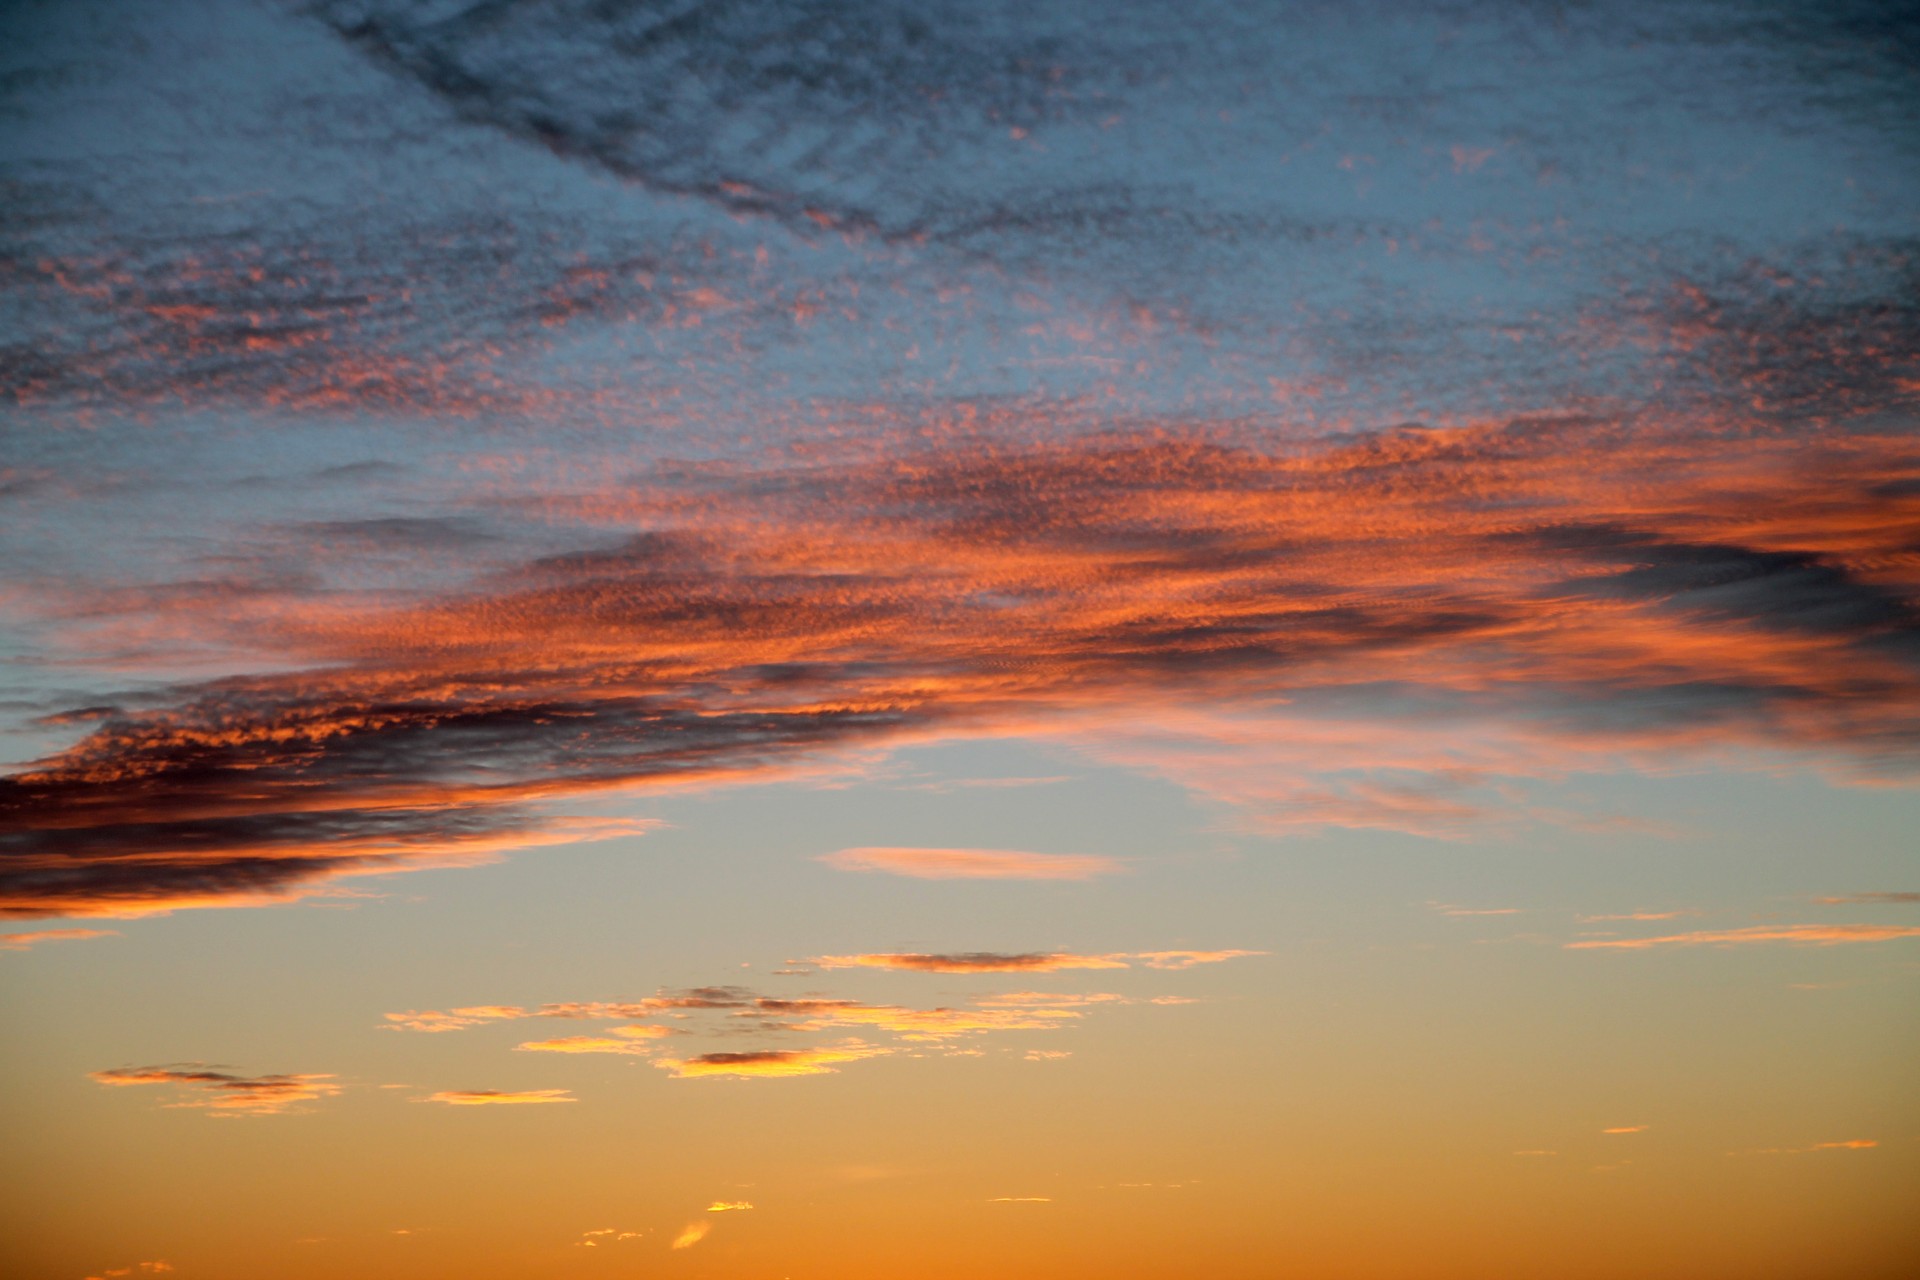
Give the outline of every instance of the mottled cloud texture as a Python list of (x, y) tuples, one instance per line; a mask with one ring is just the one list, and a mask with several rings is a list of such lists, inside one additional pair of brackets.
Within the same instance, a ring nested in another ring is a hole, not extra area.
[[(1373, 698), (1525, 724), (1544, 765), (1603, 748), (1625, 755), (1740, 743), (1827, 753), (1866, 769), (1908, 771), (1920, 705), (1919, 637), (1902, 548), (1920, 514), (1920, 458), (1898, 436), (1823, 440), (1650, 433), (1630, 426), (1568, 419), (1383, 435), (1345, 445), (1277, 451), (1201, 439), (1117, 438), (1073, 446), (953, 451), (843, 470), (716, 473), (565, 498), (581, 512), (646, 529), (616, 547), (527, 564), (484, 593), (380, 609), (303, 610), (273, 625), (283, 650), (316, 666), (189, 689), (168, 709), (113, 713), (72, 748), (0, 782), (0, 910), (11, 916), (111, 916), (293, 896), (334, 876), (474, 860), (507, 848), (629, 833), (635, 828), (541, 816), (542, 801), (624, 787), (746, 778), (817, 752), (919, 731), (977, 729), (1162, 696)], [(1408, 809), (1416, 782), (1346, 777), (1315, 803), (1327, 822)]]
[[(855, 769), (889, 746), (971, 734), (1048, 737), (1100, 760), (1173, 779), (1262, 831), (1367, 827), (1448, 837), (1502, 822), (1602, 822), (1513, 800), (1515, 781), (1701, 761), (1907, 783), (1920, 763), (1920, 456), (1911, 431), (1920, 366), (1909, 165), (1823, 169), (1825, 156), (1910, 156), (1915, 100), (1899, 24), (1853, 4), (1585, 6), (1545, 20), (1528, 5), (1458, 5), (1477, 55), (1464, 82), (1433, 56), (1441, 26), (1406, 6), (1077, 4), (738, 3), (676, 15), (592, 2), (428, 8), (370, 0), (211, 8), (212, 41), (162, 7), (95, 10), (23, 26), (26, 71), (0, 86), (20, 179), (7, 190), (0, 346), (0, 499), (17, 534), (0, 587), (25, 657), (2, 690), (21, 746), (0, 785), (0, 918), (110, 917), (289, 901), (346, 877), (456, 864), (643, 829), (581, 812), (651, 791)], [(842, 854), (893, 874), (1069, 878), (1107, 869), (1001, 850)], [(1731, 120), (1796, 177), (1752, 187), (1698, 122)]]

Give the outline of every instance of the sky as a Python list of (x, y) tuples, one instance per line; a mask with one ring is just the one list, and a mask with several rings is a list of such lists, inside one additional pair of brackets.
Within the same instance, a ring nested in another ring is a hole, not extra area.
[(1920, 792), (1920, 6), (1892, 1), (876, 0), (15, 0), (0, 6), (0, 1162), (0, 1272), (26, 1280), (1033, 1277), (1898, 1277), (1920, 1262)]

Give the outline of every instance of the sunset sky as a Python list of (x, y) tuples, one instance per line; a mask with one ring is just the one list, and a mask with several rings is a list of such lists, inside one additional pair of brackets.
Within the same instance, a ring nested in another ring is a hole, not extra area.
[(1648, 1277), (1895, 1280), (1920, 1261), (1920, 11), (1875, 0), (1183, 0), (18, 0), (0, 9), (0, 1274), (11, 1280), (406, 1280)]

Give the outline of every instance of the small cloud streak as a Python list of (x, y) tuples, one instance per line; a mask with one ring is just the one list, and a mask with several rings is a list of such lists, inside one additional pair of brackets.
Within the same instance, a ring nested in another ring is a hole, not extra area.
[(1033, 991), (1015, 991), (980, 997), (973, 1002), (981, 1006), (1041, 1007), (1067, 1009), (1102, 1004), (1121, 1004), (1132, 1003), (1131, 998), (1115, 993), (1098, 992), (1088, 993), (1060, 993)]
[(444, 1091), (433, 1094), (421, 1101), (458, 1106), (508, 1105), (527, 1105), (576, 1102), (569, 1089), (541, 1089), (517, 1091), (483, 1090), (464, 1090)]
[(248, 1077), (194, 1063), (101, 1070), (89, 1073), (94, 1081), (111, 1087), (172, 1086), (187, 1096), (166, 1105), (176, 1108), (203, 1109), (217, 1115), (276, 1115), (296, 1110), (301, 1103), (337, 1095), (341, 1090), (331, 1074), (297, 1074)]
[(752, 1203), (743, 1201), (716, 1201), (708, 1206), (707, 1212), (714, 1213), (751, 1210), (755, 1207)]
[(1624, 950), (1713, 945), (1717, 946), (1771, 943), (1789, 943), (1824, 946), (1885, 941), (1920, 936), (1920, 926), (1842, 925), (1806, 925), (1760, 926), (1718, 931), (1704, 931), (1637, 939), (1588, 940), (1562, 944), (1567, 949), (1609, 949)]
[(881, 1046), (855, 1043), (835, 1048), (708, 1053), (685, 1059), (661, 1059), (654, 1064), (680, 1079), (721, 1076), (745, 1078), (781, 1078), (835, 1073), (839, 1064), (892, 1054), (894, 1050)]
[(712, 1222), (708, 1220), (695, 1220), (687, 1224), (671, 1244), (672, 1249), (681, 1250), (693, 1247), (705, 1239), (712, 1229)]
[(977, 973), (1044, 972), (1074, 969), (1123, 969), (1129, 967), (1122, 958), (1061, 953), (1005, 953), (971, 952), (941, 954), (919, 953), (884, 953), (814, 957), (806, 962), (822, 969), (876, 968), (881, 969), (954, 974)]
[(0, 935), (0, 951), (23, 952), (42, 943), (58, 941), (73, 941), (96, 938), (121, 936), (118, 930), (100, 930), (80, 928), (46, 930)]
[[(382, 1016), (390, 1029), (436, 1033), (460, 1030), (493, 1021), (539, 1018), (587, 1020), (632, 1019), (691, 1009), (739, 1009), (752, 1004), (752, 993), (736, 987), (704, 987), (669, 995), (658, 995), (631, 1001), (587, 1001), (548, 1003), (531, 1010), (519, 1006), (487, 1005), (458, 1007), (451, 1010), (415, 1010), (387, 1013)], [(644, 1034), (669, 1034), (667, 1028)], [(639, 1035), (643, 1033), (623, 1030), (618, 1034)]]
[(1601, 1132), (1607, 1135), (1618, 1135), (1635, 1134), (1647, 1131), (1651, 1126), (1642, 1124), (1640, 1125), (1623, 1126), (1604, 1128)]
[(876, 872), (921, 879), (1087, 880), (1125, 870), (1116, 859), (1096, 855), (1039, 853), (1011, 850), (899, 847), (855, 847), (820, 856), (817, 860), (840, 871)]
[(1140, 960), (1146, 967), (1167, 970), (1187, 969), (1198, 965), (1219, 963), (1239, 958), (1267, 955), (1266, 951), (1237, 949), (1206, 951), (1180, 950), (1134, 953), (1131, 958)]
[(876, 968), (893, 970), (958, 974), (973, 973), (1044, 972), (1078, 969), (1126, 969), (1132, 960), (1154, 969), (1179, 969), (1268, 953), (1238, 949), (1210, 951), (1179, 950), (1091, 955), (1052, 952), (1016, 953), (971, 952), (967, 953), (882, 953), (814, 957), (805, 962), (822, 969)]
[(1876, 1149), (1879, 1145), (1878, 1141), (1869, 1139), (1851, 1139), (1836, 1141), (1820, 1142), (1797, 1148), (1769, 1148), (1743, 1152), (1729, 1152), (1728, 1155), (1783, 1155), (1806, 1154), (1828, 1151), (1855, 1151)]
[(1681, 918), (1698, 914), (1692, 911), (1673, 910), (1660, 912), (1647, 911), (1626, 913), (1581, 915), (1576, 918), (1583, 923), (1606, 922), (1657, 921)]
[(1815, 898), (1814, 902), (1821, 905), (1909, 905), (1920, 904), (1920, 892), (1869, 892), (1846, 895)]
[(662, 1026), (644, 1025), (611, 1028), (606, 1036), (574, 1036), (520, 1043), (516, 1050), (527, 1051), (578, 1054), (597, 1053), (644, 1055), (652, 1052), (658, 1047), (648, 1042), (674, 1035), (673, 1029)]

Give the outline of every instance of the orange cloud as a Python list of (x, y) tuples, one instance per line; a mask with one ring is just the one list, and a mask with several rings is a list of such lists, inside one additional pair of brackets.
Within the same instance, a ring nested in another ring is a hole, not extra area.
[(1131, 1003), (1131, 998), (1114, 993), (1055, 993), (1032, 991), (1016, 991), (979, 997), (973, 1003), (983, 1006), (1041, 1007), (1046, 1008), (1069, 1009), (1101, 1004), (1116, 1004)]
[(120, 935), (118, 931), (76, 928), (44, 930), (0, 935), (0, 951), (25, 951), (42, 943), (54, 941), (79, 940)]
[(1186, 969), (1197, 965), (1219, 963), (1232, 959), (1270, 954), (1263, 951), (1234, 949), (1230, 950), (1200, 951), (1182, 950), (1133, 953), (1132, 958), (1139, 960), (1149, 968), (1162, 969)]
[(566, 1088), (514, 1091), (486, 1090), (458, 1090), (437, 1092), (421, 1100), (459, 1106), (548, 1104), (553, 1103), (569, 1103), (577, 1101)]
[(873, 1006), (853, 1002), (761, 1000), (757, 1006), (768, 1014), (798, 1014), (803, 1019), (793, 1024), (798, 1031), (857, 1026), (895, 1033), (909, 1041), (928, 1042), (984, 1032), (1056, 1029), (1062, 1021), (1082, 1016), (1068, 1009), (910, 1009), (893, 1006)]
[(712, 1231), (712, 1222), (704, 1220), (694, 1220), (686, 1225), (673, 1241), (670, 1248), (677, 1250), (689, 1248), (701, 1242)]
[(753, 1204), (743, 1201), (716, 1201), (708, 1206), (707, 1212), (713, 1213), (750, 1210), (754, 1208)]
[(1622, 1126), (1605, 1128), (1600, 1132), (1607, 1135), (1623, 1135), (1640, 1133), (1648, 1130), (1651, 1126), (1643, 1125)]
[(675, 1034), (667, 1027), (647, 1025), (611, 1028), (607, 1036), (572, 1036), (545, 1040), (524, 1042), (516, 1046), (516, 1050), (580, 1054), (601, 1053), (643, 1055), (653, 1052), (656, 1047), (650, 1041)]
[(1583, 923), (1626, 921), (1656, 921), (1681, 918), (1699, 913), (1691, 911), (1676, 910), (1672, 911), (1656, 912), (1647, 911), (1617, 914), (1582, 915), (1576, 918)]
[[(89, 1073), (95, 1082), (114, 1087), (145, 1086), (172, 1086), (189, 1094), (168, 1107), (204, 1109), (217, 1115), (273, 1115), (295, 1110), (302, 1103), (337, 1095), (341, 1090), (329, 1074), (243, 1076), (197, 1064), (108, 1069)], [(206, 1096), (191, 1096), (195, 1091)]]
[(805, 962), (823, 969), (872, 968), (943, 973), (1046, 972), (1076, 969), (1122, 969), (1131, 967), (1129, 961), (1137, 961), (1152, 969), (1180, 969), (1247, 956), (1262, 955), (1266, 952), (1243, 950), (1198, 951), (1173, 950), (1165, 951), (1087, 955), (1068, 953), (887, 953), (814, 957)]
[[(1920, 505), (1920, 453), (1903, 436), (1775, 429), (1752, 421), (1612, 422), (1569, 416), (1281, 443), (1253, 430), (1168, 424), (1050, 444), (974, 436), (847, 459), (665, 468), (634, 481), (499, 499), (598, 532), (580, 551), (509, 565), (477, 586), (429, 598), (339, 596), (255, 585), (47, 589), (26, 602), (74, 655), (164, 653), (175, 635), (258, 660), (262, 674), (185, 687), (156, 709), (71, 708), (84, 738), (0, 781), (0, 915), (107, 917), (290, 900), (342, 877), (486, 860), (506, 850), (634, 833), (639, 827), (556, 816), (552, 804), (623, 788), (704, 786), (778, 775), (903, 737), (1011, 731), (1069, 736), (1095, 756), (1164, 774), (1281, 832), (1347, 824), (1454, 836), (1516, 811), (1505, 781), (1741, 750), (1814, 762), (1840, 775), (1909, 778), (1920, 733), (1919, 580), (1908, 553)], [(1527, 821), (1586, 821), (1533, 808)], [(647, 530), (609, 547), (611, 530)]]
[(1073, 969), (1121, 969), (1129, 967), (1123, 959), (1111, 956), (1093, 956), (1062, 953), (996, 953), (975, 952), (947, 954), (890, 953), (813, 957), (806, 962), (823, 969), (872, 968), (939, 973), (1046, 972)]
[(434, 1033), (459, 1030), (493, 1021), (533, 1018), (587, 1020), (637, 1019), (671, 1011), (709, 1009), (740, 1009), (752, 1006), (752, 993), (733, 987), (711, 987), (623, 1002), (552, 1002), (531, 1010), (516, 1006), (489, 1005), (460, 1007), (449, 1011), (419, 1010), (388, 1013), (383, 1016), (390, 1029), (410, 1030)]
[(1589, 940), (1562, 944), (1568, 949), (1645, 949), (1670, 946), (1734, 945), (1784, 942), (1824, 946), (1885, 941), (1920, 936), (1920, 926), (1840, 925), (1809, 925), (1756, 926), (1720, 931), (1704, 931), (1639, 939)]
[(748, 1078), (778, 1078), (833, 1073), (839, 1064), (888, 1055), (895, 1051), (882, 1046), (853, 1043), (838, 1048), (708, 1053), (684, 1060), (662, 1059), (654, 1063), (677, 1078), (724, 1076)]
[(980, 879), (1085, 880), (1122, 871), (1122, 865), (1114, 859), (1095, 855), (1050, 854), (1005, 850), (899, 847), (857, 847), (822, 855), (818, 860), (839, 870), (877, 872), (922, 879)]
[(1920, 904), (1920, 892), (1872, 892), (1815, 898), (1813, 902), (1824, 905), (1905, 905)]

